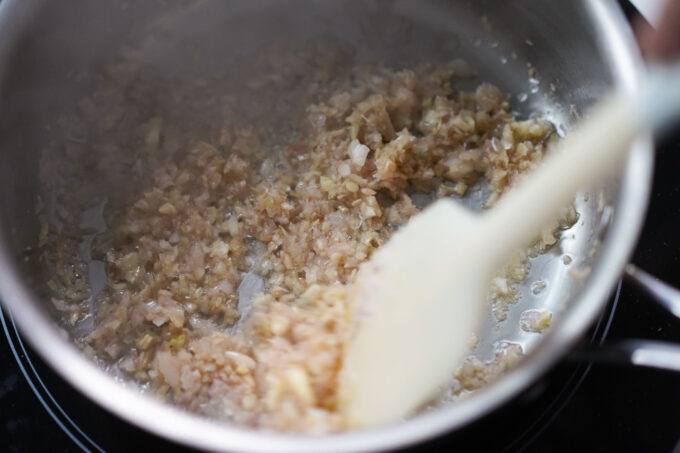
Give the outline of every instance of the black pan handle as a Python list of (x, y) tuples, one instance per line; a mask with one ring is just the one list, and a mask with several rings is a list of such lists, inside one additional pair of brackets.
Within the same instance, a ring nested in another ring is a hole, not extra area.
[[(674, 343), (658, 341), (630, 339), (600, 345), (590, 346), (575, 349), (567, 356), (570, 360), (650, 367), (680, 372), (680, 345)], [(632, 264), (628, 264), (625, 269), (624, 274), (627, 279), (631, 281), (640, 289), (650, 295), (655, 302), (680, 320), (680, 290), (679, 290), (656, 278)]]

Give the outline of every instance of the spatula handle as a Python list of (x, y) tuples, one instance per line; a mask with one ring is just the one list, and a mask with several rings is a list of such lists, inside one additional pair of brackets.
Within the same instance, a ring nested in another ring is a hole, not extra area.
[(493, 230), (489, 234), (503, 238), (505, 256), (498, 257), (505, 261), (518, 249), (526, 247), (540, 232), (556, 218), (560, 210), (572, 203), (576, 192), (613, 176), (620, 167), (620, 163), (630, 144), (640, 131), (641, 125), (636, 119), (632, 102), (628, 98), (613, 96), (598, 105), (585, 120), (545, 158), (541, 166), (507, 193), (486, 215), (487, 225)]
[(650, 71), (650, 75), (636, 95), (612, 94), (594, 108), (585, 120), (544, 159), (544, 163), (531, 175), (510, 191), (498, 202), (497, 206), (486, 214), (491, 234), (498, 235), (504, 239), (506, 255), (500, 258), (507, 259), (514, 250), (525, 246), (536, 237), (538, 232), (556, 218), (559, 210), (572, 202), (576, 192), (614, 176), (618, 171), (631, 143), (643, 130), (660, 128), (676, 120), (680, 112), (680, 64)]
[(677, 123), (680, 115), (680, 62), (669, 65), (661, 65), (650, 68), (644, 85), (633, 101), (640, 107), (636, 110), (636, 115), (640, 123), (645, 127), (655, 130), (660, 130)]

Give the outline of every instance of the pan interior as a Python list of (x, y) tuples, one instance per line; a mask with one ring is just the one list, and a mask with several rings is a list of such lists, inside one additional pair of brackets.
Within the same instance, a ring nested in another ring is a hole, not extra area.
[[(246, 70), (249, 61), (275, 40), (296, 47), (328, 38), (350, 48), (351, 62), (382, 63), (395, 67), (409, 67), (423, 61), (439, 64), (458, 58), (467, 61), (474, 74), (457, 82), (456, 88), (471, 89), (483, 81), (497, 85), (509, 100), (513, 111), (521, 118), (539, 111), (565, 135), (578, 112), (584, 111), (613, 82), (597, 46), (595, 31), (572, 25), (591, 21), (577, 2), (557, 5), (549, 2), (345, 1), (265, 1), (249, 2), (208, 0), (165, 2), (145, 0), (129, 4), (91, 5), (88, 1), (74, 0), (68, 11), (46, 1), (20, 41), (3, 82), (0, 183), (6, 196), (0, 204), (4, 239), (24, 277), (50, 310), (43, 283), (50, 278), (49, 269), (43, 265), (36, 243), (41, 228), (34, 211), (39, 197), (46, 202), (48, 215), (55, 216), (54, 194), (40, 185), (40, 175), (42, 154), (64, 152), (57, 119), (74, 108), (82, 96), (90, 91), (103, 66), (131, 48), (144, 67), (170, 80), (184, 80), (194, 74), (221, 76)], [(518, 343), (528, 355), (541, 340), (541, 335), (520, 329), (520, 318), (527, 309), (548, 309), (556, 326), (583, 284), (576, 276), (583, 276), (597, 263), (598, 247), (613, 215), (617, 183), (579, 193), (574, 203), (580, 219), (570, 228), (562, 232), (560, 243), (546, 253), (532, 259), (529, 276), (518, 288), (519, 298), (502, 321), (490, 314), (479, 336), (481, 340), (473, 353), (483, 360), (490, 359), (501, 341)], [(105, 227), (101, 201), (111, 198), (118, 189), (93, 182), (84, 169), (79, 183), (93, 186), (92, 205), (82, 213), (83, 225), (95, 231)], [(103, 264), (91, 262), (90, 286), (102, 285)], [(482, 184), (462, 201), (480, 209), (484, 188)], [(73, 27), (77, 17), (89, 17), (87, 27)], [(116, 150), (122, 161), (135, 160), (123, 150)], [(553, 36), (569, 37), (558, 41)]]

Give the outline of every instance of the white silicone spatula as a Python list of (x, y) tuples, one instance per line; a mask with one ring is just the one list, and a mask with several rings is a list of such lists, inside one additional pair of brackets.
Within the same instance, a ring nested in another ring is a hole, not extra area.
[(439, 200), (415, 217), (389, 240), (360, 270), (354, 299), (356, 328), (346, 350), (341, 378), (340, 408), (348, 426), (365, 426), (389, 423), (403, 418), (429, 400), (448, 380), (469, 351), (469, 339), (478, 329), (485, 314), (486, 297), (490, 280), (516, 251), (527, 246), (549, 222), (555, 219), (560, 209), (572, 203), (576, 192), (616, 173), (633, 139), (644, 130), (660, 128), (680, 114), (680, 67), (652, 70), (641, 90), (634, 96), (618, 93), (611, 95), (593, 109), (588, 117), (546, 158), (541, 166), (502, 198), (493, 209), (482, 214), (474, 214), (450, 199)]

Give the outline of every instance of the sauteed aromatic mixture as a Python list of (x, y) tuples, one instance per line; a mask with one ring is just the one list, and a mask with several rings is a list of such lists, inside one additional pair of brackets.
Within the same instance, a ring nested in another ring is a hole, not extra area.
[[(471, 92), (456, 90), (456, 83), (471, 74), (464, 61), (404, 68), (354, 64), (346, 48), (321, 46), (288, 54), (275, 47), (262, 55), (249, 75), (214, 79), (198, 75), (179, 80), (143, 69), (133, 54), (107, 68), (93, 92), (57, 124), (67, 137), (42, 162), (43, 167), (60, 166), (59, 179), (43, 176), (55, 197), (40, 210), (44, 223), (41, 239), (45, 258), (59, 277), (47, 281), (52, 300), (79, 347), (109, 370), (180, 407), (221, 420), (254, 427), (320, 434), (344, 429), (336, 407), (337, 378), (353, 316), (346, 296), (360, 265), (421, 207), (424, 198), (461, 197), (484, 180), (488, 187), (487, 208), (526, 171), (534, 167), (557, 138), (550, 123), (539, 119), (515, 120), (501, 91), (484, 82)], [(471, 357), (453, 377), (444, 400), (484, 385), (522, 356), (518, 345), (504, 344), (490, 363)], [(526, 278), (529, 254), (538, 253), (556, 242), (556, 225), (544, 233), (534, 247), (508, 264), (494, 281), (489, 296), (496, 315), (500, 318), (515, 296), (513, 285)], [(562, 218), (567, 225), (575, 220), (571, 209)], [(541, 314), (541, 328), (549, 325), (549, 314)], [(115, 187), (114, 194), (106, 199), (96, 196)]]

